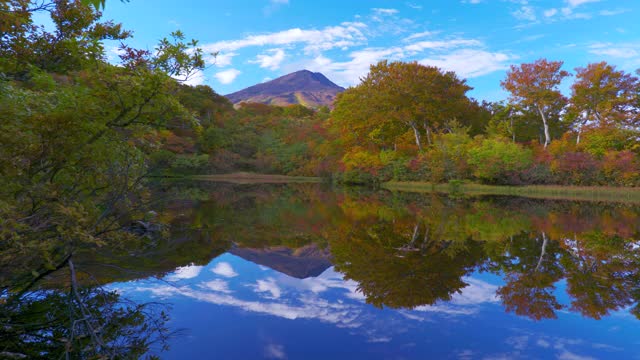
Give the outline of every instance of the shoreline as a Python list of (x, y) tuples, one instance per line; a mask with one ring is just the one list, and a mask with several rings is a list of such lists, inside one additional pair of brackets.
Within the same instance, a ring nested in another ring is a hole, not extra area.
[[(395, 181), (380, 183), (380, 188), (392, 191), (423, 193), (444, 193), (449, 194), (453, 193), (467, 195), (491, 195), (514, 196), (543, 199), (558, 200), (570, 200), (636, 203), (640, 203), (640, 188), (636, 187), (578, 186), (550, 185), (526, 185), (522, 186), (504, 185), (488, 185), (463, 182), (455, 185), (448, 183), (434, 184), (427, 182)], [(225, 174), (199, 175), (190, 175), (177, 178), (200, 181), (224, 182), (238, 184), (254, 184), (319, 183), (323, 182), (323, 178), (319, 177), (293, 176), (270, 174), (264, 174), (244, 172), (237, 172)]]
[(209, 181), (224, 182), (240, 184), (271, 183), (318, 183), (322, 182), (322, 178), (318, 177), (292, 176), (283, 175), (263, 174), (243, 172), (239, 172), (235, 173), (206, 175), (194, 175), (184, 177), (191, 180)]
[(382, 188), (392, 191), (398, 191), (428, 193), (434, 192), (439, 193), (455, 193), (473, 195), (500, 195), (559, 200), (575, 200), (621, 202), (640, 203), (640, 188), (609, 187), (601, 186), (572, 186), (550, 185), (530, 185), (520, 186), (498, 185), (486, 185), (474, 183), (461, 183), (455, 186), (447, 183), (441, 184), (434, 184), (426, 182), (408, 182), (390, 181), (380, 184)]

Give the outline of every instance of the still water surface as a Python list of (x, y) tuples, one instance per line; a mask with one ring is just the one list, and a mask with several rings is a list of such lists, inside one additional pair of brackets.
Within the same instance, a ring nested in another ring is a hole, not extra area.
[(162, 216), (171, 224), (171, 241), (156, 259), (137, 259), (141, 263), (152, 263), (156, 273), (147, 278), (131, 278), (109, 285), (128, 298), (143, 302), (154, 301), (171, 303), (169, 328), (180, 331), (161, 358), (176, 359), (316, 359), (339, 358), (364, 359), (419, 359), (428, 358), (485, 359), (553, 358), (562, 359), (640, 359), (640, 307), (640, 207), (636, 205), (544, 200), (501, 197), (451, 198), (439, 195), (328, 189), (316, 184), (270, 185), (209, 184), (184, 188), (179, 200), (170, 202)]

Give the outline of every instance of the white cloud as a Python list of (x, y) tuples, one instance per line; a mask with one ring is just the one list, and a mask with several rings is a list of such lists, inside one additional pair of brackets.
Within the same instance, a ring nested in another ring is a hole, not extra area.
[(216, 279), (199, 285), (203, 288), (214, 291), (225, 293), (229, 293), (233, 292), (229, 289), (228, 283), (225, 281), (220, 279)]
[(209, 64), (214, 65), (218, 67), (226, 67), (230, 65), (231, 65), (232, 61), (233, 58), (238, 55), (237, 53), (233, 52), (221, 52), (214, 56), (207, 56), (205, 57), (205, 61)]
[(268, 344), (265, 348), (264, 352), (265, 358), (276, 359), (285, 359), (287, 358), (286, 354), (282, 345), (274, 344)]
[(420, 312), (427, 312), (440, 313), (450, 315), (472, 315), (478, 312), (476, 309), (470, 308), (455, 307), (447, 305), (431, 305), (429, 306), (425, 305), (423, 306), (418, 306), (413, 310)]
[(422, 52), (425, 50), (448, 49), (455, 48), (463, 46), (479, 46), (483, 43), (477, 40), (455, 39), (454, 40), (440, 41), (422, 41), (411, 44), (404, 47), (404, 50), (408, 51), (410, 54), (414, 54)]
[(426, 37), (432, 36), (436, 34), (436, 32), (426, 31), (425, 32), (415, 33), (411, 35), (404, 39), (405, 42), (421, 38)]
[(573, 353), (566, 350), (562, 351), (557, 357), (558, 360), (595, 360), (595, 358), (588, 356), (584, 356)]
[(326, 57), (321, 55), (311, 60), (293, 66), (306, 68), (312, 71), (320, 72), (339, 84), (346, 86), (356, 85), (360, 79), (368, 73), (370, 65), (378, 62), (384, 59), (393, 60), (400, 60), (405, 56), (402, 52), (402, 48), (396, 47), (392, 48), (367, 48), (362, 50), (351, 52), (349, 56), (351, 60), (343, 62), (336, 62)]
[(487, 283), (487, 282), (469, 277), (462, 278), (469, 285), (462, 289), (462, 293), (456, 293), (452, 298), (452, 303), (458, 305), (466, 305), (488, 303), (495, 303), (499, 301), (499, 299), (496, 293), (498, 286)]
[(395, 61), (410, 60), (420, 55), (425, 56), (420, 62), (456, 72), (463, 77), (476, 77), (507, 68), (506, 62), (516, 57), (502, 53), (493, 53), (482, 49), (484, 43), (473, 39), (449, 39), (447, 40), (419, 41), (401, 46), (385, 48), (367, 48), (349, 53), (350, 61), (335, 61), (325, 56), (320, 55), (310, 60), (286, 65), (284, 69), (292, 71), (302, 68), (323, 73), (335, 82), (344, 86), (352, 86), (357, 84), (368, 72), (371, 65), (383, 60)]
[(202, 270), (203, 266), (189, 265), (190, 266), (179, 267), (170, 275), (165, 279), (169, 281), (174, 281), (194, 278), (198, 276)]
[(601, 0), (566, 0), (566, 2), (569, 6), (573, 7), (577, 7), (584, 4), (589, 3), (599, 2)]
[(282, 292), (281, 290), (273, 278), (268, 278), (264, 280), (258, 280), (254, 288), (255, 292), (262, 293), (267, 292), (271, 294), (270, 298), (275, 299), (280, 298)]
[(452, 53), (430, 58), (426, 58), (419, 61), (421, 64), (435, 66), (450, 71), (454, 71), (459, 76), (463, 78), (470, 78), (477, 77), (508, 68), (508, 62), (516, 57), (502, 53), (494, 53), (478, 49), (462, 49)]
[(540, 347), (547, 348), (548, 348), (552, 345), (549, 342), (543, 339), (539, 339), (536, 341), (536, 345)]
[(142, 287), (135, 288), (134, 291), (143, 292), (147, 291), (159, 297), (165, 298), (178, 295), (214, 304), (235, 307), (250, 312), (268, 314), (287, 319), (317, 319), (323, 322), (335, 324), (341, 327), (350, 328), (356, 328), (362, 325), (356, 321), (362, 310), (359, 307), (354, 305), (335, 303), (331, 303), (321, 299), (304, 298), (300, 298), (301, 305), (292, 305), (284, 303), (253, 301), (240, 299), (228, 294), (221, 294), (217, 292), (210, 292), (195, 290), (188, 287), (184, 287), (178, 288), (170, 286), (158, 285), (160, 286)]
[(390, 337), (375, 337), (368, 339), (367, 342), (372, 343), (387, 343), (391, 341), (393, 339)]
[(249, 62), (252, 63), (257, 63), (262, 68), (266, 68), (272, 70), (277, 70), (282, 62), (285, 58), (286, 54), (283, 49), (277, 48), (279, 49), (271, 49), (266, 52), (273, 55), (264, 54), (260, 54), (256, 56), (256, 60)]
[(304, 44), (304, 51), (307, 53), (329, 50), (335, 48), (349, 47), (361, 44), (365, 42), (366, 38), (362, 31), (368, 26), (360, 22), (345, 22), (340, 25), (326, 27), (320, 30), (295, 28), (277, 32), (259, 35), (251, 35), (242, 39), (222, 41), (203, 45), (202, 49), (207, 52), (228, 51), (232, 52), (247, 47), (257, 47), (300, 44)]
[(125, 51), (119, 46), (112, 46), (107, 49), (106, 53), (107, 59), (110, 63), (119, 63), (121, 60), (120, 56), (125, 54)]
[(523, 350), (527, 348), (529, 340), (529, 336), (525, 335), (519, 335), (521, 336), (516, 336), (510, 337), (505, 340), (506, 343), (516, 350)]
[(537, 19), (534, 8), (530, 6), (526, 5), (521, 7), (517, 10), (512, 12), (512, 14), (516, 19), (530, 21), (536, 21)]
[(219, 82), (223, 84), (229, 84), (233, 82), (237, 76), (241, 73), (239, 70), (235, 69), (230, 69), (223, 71), (219, 72), (214, 75)]
[(289, 4), (289, 0), (269, 0), (269, 3), (263, 9), (263, 13), (265, 16), (269, 16), (275, 12), (281, 7)]
[(623, 44), (603, 43), (594, 43), (589, 48), (589, 52), (596, 55), (606, 56), (614, 58), (625, 59), (632, 59), (636, 58), (640, 56), (640, 44), (627, 43)]
[(397, 14), (399, 11), (397, 9), (389, 8), (373, 8), (372, 11), (377, 14), (386, 15), (390, 15)]
[(234, 270), (230, 264), (226, 262), (219, 262), (211, 271), (216, 274), (222, 276), (230, 278), (238, 275), (238, 273), (234, 271)]
[(205, 80), (206, 80), (204, 72), (202, 70), (198, 70), (191, 74), (190, 74), (188, 78), (184, 79), (178, 79), (180, 80), (184, 80), (183, 83), (187, 85), (194, 86), (200, 85), (204, 84)]
[(601, 10), (599, 13), (599, 15), (604, 16), (613, 16), (629, 12), (629, 10), (627, 9), (616, 9), (614, 10)]
[(565, 20), (580, 19), (588, 19), (592, 18), (592, 14), (588, 13), (580, 12), (574, 12), (574, 7), (568, 6), (558, 9), (554, 8), (544, 11), (543, 13), (547, 19)]
[(298, 288), (300, 290), (307, 290), (312, 292), (315, 294), (319, 294), (331, 289), (342, 289), (347, 290), (346, 297), (351, 299), (364, 301), (365, 297), (358, 289), (358, 283), (352, 280), (344, 280), (341, 273), (336, 272), (333, 267), (331, 267), (323, 272), (320, 276), (308, 278), (300, 280), (290, 281), (293, 279), (284, 278), (282, 281), (284, 284)]
[[(452, 299), (449, 303), (429, 305), (420, 306), (414, 309), (419, 312), (425, 312), (440, 313), (450, 315), (470, 315), (479, 312), (478, 305), (489, 303), (495, 303), (499, 301), (496, 292), (498, 287), (483, 281), (469, 277), (463, 279), (468, 285), (459, 292), (453, 295)], [(404, 313), (405, 317), (412, 318), (409, 313)], [(418, 317), (416, 320), (420, 320)]]

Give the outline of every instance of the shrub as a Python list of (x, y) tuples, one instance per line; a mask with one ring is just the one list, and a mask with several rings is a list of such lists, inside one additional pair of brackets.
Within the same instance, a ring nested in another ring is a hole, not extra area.
[(202, 169), (208, 164), (209, 159), (209, 155), (205, 154), (199, 155), (179, 155), (174, 158), (171, 162), (171, 167), (175, 169), (190, 171)]
[(602, 170), (606, 179), (608, 184), (612, 184), (624, 186), (636, 186), (640, 185), (640, 161), (634, 152), (626, 150), (621, 152), (613, 151), (609, 151), (604, 155)]
[(342, 173), (338, 173), (334, 174), (333, 179), (335, 183), (347, 185), (375, 186), (379, 186), (379, 179), (375, 176), (369, 173), (363, 171), (357, 170), (350, 170)]
[(383, 165), (378, 154), (372, 153), (360, 147), (355, 147), (343, 156), (342, 161), (346, 171), (354, 171), (365, 172), (376, 176), (378, 172), (383, 166)]
[(579, 185), (595, 185), (601, 182), (598, 176), (599, 174), (599, 163), (592, 154), (581, 152), (567, 152), (569, 153), (562, 154), (553, 162), (552, 169), (562, 184)]
[(150, 155), (150, 159), (153, 167), (169, 167), (176, 155), (176, 154), (170, 151), (163, 149), (155, 152)]
[(482, 181), (488, 183), (494, 183), (509, 182), (508, 179), (512, 179), (514, 173), (524, 170), (532, 164), (533, 155), (531, 149), (526, 149), (519, 145), (508, 141), (504, 139), (497, 138), (495, 139), (484, 139), (479, 146), (474, 147), (469, 150), (469, 157), (468, 162), (472, 169), (474, 177)]
[(599, 128), (583, 133), (581, 142), (578, 147), (582, 151), (586, 152), (601, 159), (607, 151), (620, 151), (628, 148), (635, 140), (629, 140), (633, 137), (629, 132), (621, 129), (611, 128)]
[(438, 183), (456, 179), (463, 179), (469, 177), (468, 154), (468, 149), (472, 139), (465, 133), (449, 133), (435, 136), (434, 143), (429, 149), (426, 154), (426, 161), (428, 165), (428, 174), (431, 182)]

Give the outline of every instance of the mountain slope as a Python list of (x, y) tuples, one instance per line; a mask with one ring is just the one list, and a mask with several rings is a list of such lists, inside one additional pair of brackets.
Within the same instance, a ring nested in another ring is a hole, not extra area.
[(253, 248), (243, 248), (235, 247), (229, 250), (230, 253), (257, 264), (265, 266), (290, 276), (301, 279), (318, 276), (331, 266), (329, 249), (320, 249), (316, 244), (312, 244), (296, 249), (292, 249), (282, 246), (257, 249)]
[(331, 106), (336, 95), (345, 89), (335, 84), (328, 79), (321, 73), (316, 73), (306, 70), (301, 70), (264, 83), (258, 84), (225, 96), (233, 103), (236, 104), (242, 102), (251, 102), (284, 106), (284, 105), (299, 104), (309, 107)]

